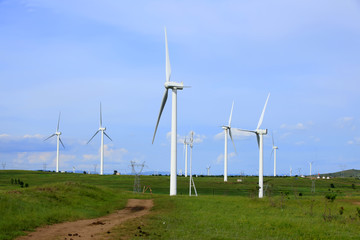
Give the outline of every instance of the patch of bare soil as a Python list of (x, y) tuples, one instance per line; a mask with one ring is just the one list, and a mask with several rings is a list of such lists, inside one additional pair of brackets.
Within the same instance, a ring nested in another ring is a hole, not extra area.
[(105, 234), (110, 234), (112, 228), (119, 225), (128, 220), (146, 215), (153, 206), (153, 200), (137, 199), (129, 199), (126, 208), (125, 208), (114, 213), (106, 216), (94, 219), (88, 219), (51, 225), (39, 228), (34, 232), (29, 233), (27, 236), (22, 236), (16, 239), (18, 240), (55, 240), (100, 239), (107, 239)]

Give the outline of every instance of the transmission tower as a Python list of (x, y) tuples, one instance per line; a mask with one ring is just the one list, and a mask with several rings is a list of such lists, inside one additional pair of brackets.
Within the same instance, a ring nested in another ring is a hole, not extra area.
[(312, 180), (312, 184), (311, 191), (313, 193), (315, 193), (315, 179), (317, 178), (313, 178)]
[[(135, 176), (133, 190), (134, 193), (139, 193), (141, 192), (140, 175), (145, 165), (144, 162), (142, 164), (138, 164), (134, 161), (131, 161), (132, 173)], [(136, 170), (137, 168), (138, 170), (138, 171)]]

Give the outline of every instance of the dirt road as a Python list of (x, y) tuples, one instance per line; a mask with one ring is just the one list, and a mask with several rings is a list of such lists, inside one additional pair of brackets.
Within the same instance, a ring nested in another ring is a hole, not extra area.
[(105, 239), (104, 234), (108, 233), (114, 227), (128, 220), (146, 215), (149, 212), (153, 205), (153, 200), (135, 199), (129, 199), (126, 208), (125, 208), (114, 213), (103, 217), (92, 219), (78, 220), (80, 221), (61, 223), (39, 228), (34, 232), (29, 233), (28, 235), (17, 238), (17, 240), (68, 240), (101, 239)]

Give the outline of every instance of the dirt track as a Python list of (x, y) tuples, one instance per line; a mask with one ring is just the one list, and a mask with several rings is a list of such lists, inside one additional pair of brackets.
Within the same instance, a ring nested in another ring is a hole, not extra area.
[(93, 219), (89, 219), (81, 220), (73, 222), (67, 222), (48, 226), (39, 228), (34, 232), (29, 233), (27, 236), (23, 236), (16, 239), (17, 240), (61, 240), (65, 240), (100, 239), (106, 239), (106, 236), (103, 235), (107, 233), (114, 227), (128, 220), (145, 215), (149, 212), (153, 205), (153, 200), (135, 199), (129, 199), (126, 208), (118, 211), (112, 214), (102, 217)]

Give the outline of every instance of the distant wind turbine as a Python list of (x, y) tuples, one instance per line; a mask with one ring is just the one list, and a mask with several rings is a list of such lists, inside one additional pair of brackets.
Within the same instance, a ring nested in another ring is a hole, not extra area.
[(247, 130), (239, 129), (237, 130), (248, 132), (255, 133), (257, 138), (257, 141), (259, 149), (259, 198), (263, 198), (263, 152), (263, 135), (266, 135), (267, 133), (267, 129), (260, 129), (261, 125), (263, 121), (264, 115), (266, 108), (270, 95), (270, 93), (269, 93), (267, 98), (258, 123), (256, 130)]
[(57, 136), (57, 146), (56, 163), (56, 172), (59, 172), (59, 144), (60, 142), (63, 147), (64, 148), (65, 148), (63, 143), (60, 137), (61, 133), (59, 130), (59, 128), (61, 112), (59, 114), (57, 128), (56, 127), (56, 132), (44, 140), (45, 141), (54, 136)]
[(186, 137), (185, 136), (184, 143), (185, 159), (185, 177), (187, 177), (187, 173), (188, 165), (187, 167), (188, 157), (188, 149), (189, 141), (188, 143)]
[(315, 162), (313, 161), (309, 162), (311, 161), (308, 161), (308, 162), (310, 166), (310, 177), (312, 177), (312, 164)]
[(227, 145), (228, 133), (230, 137), (234, 147), (235, 153), (236, 151), (236, 150), (234, 142), (232, 137), (231, 126), (232, 115), (233, 111), (234, 101), (233, 101), (230, 115), (228, 123), (228, 125), (223, 125), (222, 127), (224, 130), (225, 141), (224, 156), (224, 182), (227, 182), (228, 172), (228, 153), (227, 155), (228, 149), (228, 143)]
[(102, 107), (100, 102), (100, 126), (98, 130), (96, 132), (87, 143), (88, 144), (97, 134), (97, 133), (101, 132), (101, 155), (100, 153), (101, 159), (101, 165), (100, 174), (103, 175), (103, 168), (104, 150), (104, 135), (110, 139), (112, 142), (112, 140), (107, 134), (105, 131), (106, 131), (106, 127), (102, 127)]
[(210, 166), (206, 167), (207, 171), (207, 176), (210, 176), (210, 170), (211, 166), (209, 165)]
[(273, 153), (274, 155), (274, 177), (276, 177), (276, 155), (277, 157), (276, 152), (278, 148), (279, 147), (275, 146), (274, 142), (274, 138), (272, 133), (272, 146), (273, 144), (271, 155), (271, 157)]
[(177, 195), (177, 90), (183, 90), (184, 87), (183, 82), (179, 83), (170, 81), (171, 70), (168, 47), (167, 34), (166, 27), (165, 29), (165, 38), (166, 60), (166, 81), (164, 85), (165, 86), (165, 90), (161, 105), (153, 137), (152, 143), (154, 143), (155, 138), (160, 119), (168, 97), (168, 90), (171, 89), (172, 91), (172, 110), (171, 131), (171, 152), (170, 175), (170, 196)]

